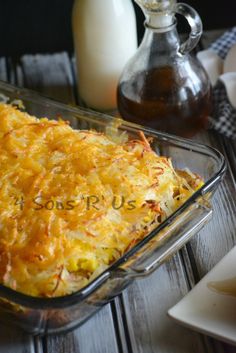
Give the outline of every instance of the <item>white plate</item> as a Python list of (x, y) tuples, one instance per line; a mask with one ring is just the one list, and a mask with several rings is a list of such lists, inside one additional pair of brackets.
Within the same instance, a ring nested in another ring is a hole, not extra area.
[(234, 247), (188, 294), (177, 304), (168, 311), (169, 316), (179, 323), (208, 335), (212, 336), (223, 341), (236, 345), (236, 297), (218, 293), (208, 288), (208, 283), (214, 281), (223, 281), (236, 277), (236, 247)]

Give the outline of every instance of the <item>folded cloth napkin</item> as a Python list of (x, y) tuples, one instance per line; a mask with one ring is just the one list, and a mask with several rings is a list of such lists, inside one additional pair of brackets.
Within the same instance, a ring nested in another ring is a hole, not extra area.
[(202, 63), (209, 75), (213, 88), (213, 96), (214, 108), (212, 116), (210, 119), (210, 127), (216, 130), (222, 134), (230, 138), (236, 139), (236, 27), (233, 27), (232, 29), (226, 32), (207, 49), (198, 53), (198, 58)]

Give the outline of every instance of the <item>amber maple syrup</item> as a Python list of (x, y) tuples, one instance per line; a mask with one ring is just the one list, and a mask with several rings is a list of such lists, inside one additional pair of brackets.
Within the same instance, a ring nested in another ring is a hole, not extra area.
[(118, 106), (121, 116), (126, 120), (151, 127), (158, 130), (186, 137), (190, 137), (207, 127), (209, 115), (211, 111), (211, 92), (210, 87), (203, 91), (201, 85), (197, 86), (197, 82), (193, 85), (188, 83), (188, 78), (182, 79), (173, 67), (166, 66), (140, 72), (133, 81), (122, 81), (118, 87)]

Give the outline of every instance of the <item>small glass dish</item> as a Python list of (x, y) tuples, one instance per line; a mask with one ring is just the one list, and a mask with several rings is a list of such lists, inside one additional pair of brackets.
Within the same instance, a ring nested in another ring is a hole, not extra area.
[[(148, 137), (153, 137), (152, 148), (159, 154), (171, 157), (174, 167), (181, 169), (188, 167), (191, 171), (200, 175), (204, 178), (205, 184), (175, 212), (159, 226), (117, 261), (84, 288), (70, 295), (53, 298), (41, 298), (33, 297), (17, 292), (0, 284), (0, 316), (4, 323), (10, 322), (35, 335), (64, 332), (80, 325), (121, 291), (136, 278), (147, 276), (184, 245), (194, 234), (200, 230), (211, 217), (212, 211), (209, 201), (224, 175), (226, 168), (224, 157), (215, 149), (181, 138), (158, 132), (154, 130), (120, 120), (118, 131), (125, 132), (132, 138), (138, 138), (140, 130)], [(28, 113), (40, 117), (46, 116), (55, 119), (61, 118), (69, 121), (74, 128), (85, 129), (94, 129), (98, 131), (108, 133), (114, 125), (114, 119), (105, 115), (62, 104), (41, 96), (31, 91), (0, 82), (0, 100), (8, 99), (16, 103), (20, 100)]]

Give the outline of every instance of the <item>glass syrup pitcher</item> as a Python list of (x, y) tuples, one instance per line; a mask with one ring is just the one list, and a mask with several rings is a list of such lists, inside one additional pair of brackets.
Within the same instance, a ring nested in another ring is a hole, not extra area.
[[(208, 117), (211, 111), (211, 86), (207, 75), (200, 63), (190, 52), (197, 44), (202, 33), (202, 22), (196, 11), (191, 7), (182, 3), (178, 3), (174, 0), (135, 0), (141, 7), (146, 17), (145, 25), (146, 29), (143, 40), (138, 50), (125, 67), (120, 79), (117, 92), (118, 107), (121, 115), (124, 119), (170, 133), (186, 137), (190, 137), (207, 127)], [(176, 27), (175, 13), (185, 16), (191, 28), (190, 36), (186, 42), (181, 43)]]

